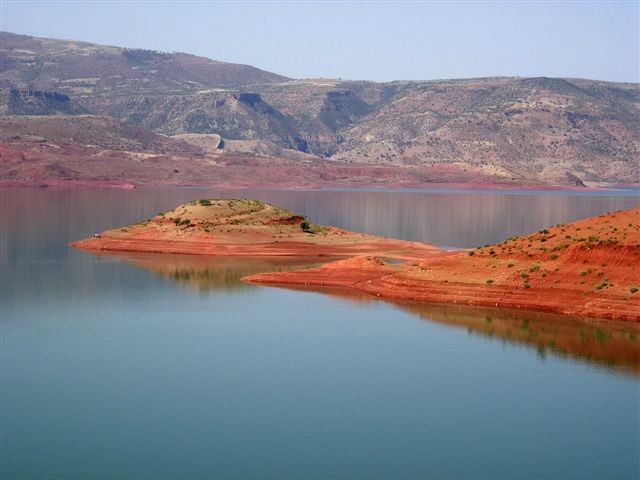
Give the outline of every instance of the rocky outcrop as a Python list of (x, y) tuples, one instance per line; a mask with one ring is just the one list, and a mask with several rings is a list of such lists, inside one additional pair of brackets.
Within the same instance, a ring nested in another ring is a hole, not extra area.
[(80, 114), (87, 113), (87, 110), (76, 102), (70, 99), (67, 95), (56, 92), (37, 90), (22, 90), (21, 89), (0, 89), (0, 114), (5, 115), (33, 115)]

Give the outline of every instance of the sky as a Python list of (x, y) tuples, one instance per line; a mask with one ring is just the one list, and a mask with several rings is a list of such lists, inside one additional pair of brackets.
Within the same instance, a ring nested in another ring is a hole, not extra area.
[(484, 77), (489, 76), (539, 76), (585, 78), (615, 81), (640, 82), (640, 2), (635, 1), (507, 2), (436, 1), (432, 2), (300, 1), (295, 2), (133, 1), (54, 1), (0, 0), (0, 28), (5, 31), (36, 36), (78, 40), (132, 48), (143, 48), (169, 52), (186, 52), (218, 60), (251, 65), (292, 78), (335, 78), (381, 81)]

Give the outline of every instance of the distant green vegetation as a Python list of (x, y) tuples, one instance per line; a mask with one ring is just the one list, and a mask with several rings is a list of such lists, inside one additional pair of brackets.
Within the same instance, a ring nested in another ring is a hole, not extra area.
[(328, 229), (325, 227), (313, 224), (306, 220), (304, 220), (300, 222), (300, 227), (304, 232), (314, 234), (326, 231)]

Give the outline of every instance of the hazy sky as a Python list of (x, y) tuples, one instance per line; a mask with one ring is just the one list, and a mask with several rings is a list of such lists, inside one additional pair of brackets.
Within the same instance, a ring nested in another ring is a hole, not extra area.
[(640, 81), (639, 64), (639, 1), (579, 2), (310, 2), (104, 1), (98, 2), (1, 0), (1, 30), (38, 36), (82, 40), (111, 45), (193, 53), (219, 60), (247, 64), (295, 78), (330, 77), (384, 81), (400, 79), (427, 79), (496, 76), (550, 76), (577, 77), (619, 81)]

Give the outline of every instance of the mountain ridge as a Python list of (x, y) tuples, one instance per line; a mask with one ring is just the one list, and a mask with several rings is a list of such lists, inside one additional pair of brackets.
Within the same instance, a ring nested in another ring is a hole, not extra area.
[(41, 38), (0, 31), (0, 59), (2, 66), (0, 77), (0, 86), (32, 90), (52, 90), (72, 95), (78, 95), (117, 92), (123, 89), (132, 89), (136, 91), (159, 92), (194, 91), (200, 88), (223, 86), (237, 86), (287, 80), (285, 77), (246, 65), (218, 61), (185, 53), (168, 53), (152, 50), (106, 46), (87, 42)]
[[(335, 79), (291, 79), (250, 67), (224, 63), (194, 56), (103, 46), (81, 42), (43, 39), (1, 32), (0, 115), (87, 114), (112, 117), (169, 136), (185, 134), (219, 135), (227, 151), (276, 155), (295, 151), (340, 164), (380, 167), (431, 169), (445, 167), (462, 175), (480, 171), (512, 183), (561, 185), (640, 183), (640, 84), (544, 77), (489, 77), (472, 79), (378, 82)], [(105, 58), (113, 60), (119, 80), (104, 72)]]

